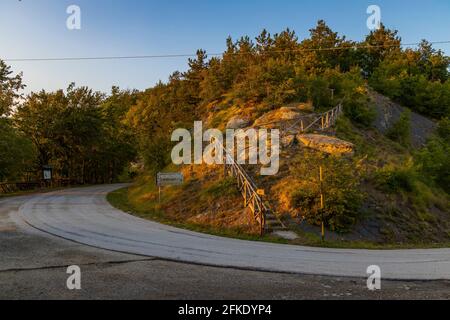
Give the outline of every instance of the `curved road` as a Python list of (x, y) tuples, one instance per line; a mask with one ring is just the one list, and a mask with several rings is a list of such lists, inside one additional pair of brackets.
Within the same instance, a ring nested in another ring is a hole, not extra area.
[(245, 241), (217, 237), (179, 229), (136, 218), (111, 207), (106, 200), (106, 194), (121, 187), (121, 185), (109, 185), (67, 190), (33, 196), (19, 207), (20, 216), (30, 225), (42, 231), (83, 244), (114, 251), (164, 259), (205, 265), (293, 273), (356, 277), (367, 277), (366, 272), (368, 266), (377, 265), (381, 267), (383, 279), (420, 280), (437, 280), (450, 279), (450, 249), (374, 251), (368, 250), (325, 249)]

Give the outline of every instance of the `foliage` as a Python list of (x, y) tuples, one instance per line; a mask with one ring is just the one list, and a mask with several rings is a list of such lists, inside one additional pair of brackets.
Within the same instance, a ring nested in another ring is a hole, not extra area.
[(415, 111), (431, 117), (439, 119), (450, 115), (450, 85), (448, 69), (450, 65), (450, 58), (445, 56), (441, 51), (436, 51), (428, 42), (423, 41), (417, 50), (407, 49), (403, 51), (396, 51), (389, 54), (379, 65), (374, 71), (369, 81), (370, 85), (376, 90), (384, 94)]
[(17, 178), (23, 171), (30, 170), (34, 156), (34, 151), (28, 139), (19, 133), (13, 125), (8, 117), (13, 109), (17, 104), (17, 99), (21, 97), (20, 92), (24, 87), (21, 74), (13, 76), (10, 66), (8, 66), (0, 59), (0, 181)]
[(360, 44), (362, 48), (357, 54), (360, 67), (364, 70), (365, 75), (370, 76), (379, 65), (385, 60), (387, 56), (400, 52), (401, 39), (398, 35), (398, 31), (388, 29), (382, 24), (380, 28), (370, 32), (363, 43)]
[(424, 176), (441, 187), (445, 191), (450, 194), (450, 137), (450, 119), (446, 118), (440, 121), (436, 135), (430, 139), (425, 148), (419, 151), (416, 156), (416, 160), (418, 169)]
[(81, 183), (89, 183), (112, 182), (122, 173), (123, 169), (135, 156), (134, 146), (130, 137), (121, 123), (123, 117), (133, 99), (131, 92), (119, 92), (118, 88), (113, 88), (112, 95), (105, 100), (103, 94), (84, 87), (76, 88), (72, 83), (65, 93), (61, 90), (49, 93), (44, 91), (30, 94), (14, 115), (14, 121), (21, 132), (31, 139), (37, 151), (36, 167), (50, 164), (54, 166), (55, 176), (75, 180)]
[(4, 61), (0, 60), (0, 117), (9, 115), (12, 109), (17, 103), (17, 99), (21, 96), (19, 92), (25, 87), (22, 81), (22, 74), (18, 74), (12, 77), (12, 73), (10, 66), (5, 65)]
[(317, 153), (306, 151), (301, 156), (302, 160), (297, 163), (291, 170), (292, 176), (298, 177), (302, 177), (302, 181), (291, 196), (291, 206), (299, 210), (301, 215), (310, 223), (316, 225), (321, 224), (320, 195), (319, 165), (323, 165), (324, 173), (323, 192), (325, 200), (325, 208), (323, 212), (326, 224), (331, 230), (339, 232), (346, 232), (357, 222), (359, 210), (363, 200), (364, 196), (359, 189), (360, 179), (357, 174), (355, 176), (354, 163), (348, 159), (332, 157), (326, 157)]
[(400, 117), (389, 129), (386, 134), (390, 139), (400, 143), (405, 146), (409, 146), (411, 142), (411, 111), (407, 108), (400, 116)]
[(35, 158), (35, 151), (31, 143), (31, 141), (17, 131), (17, 129), (13, 127), (8, 119), (0, 118), (0, 182), (7, 180), (13, 181), (18, 178), (19, 178), (22, 173), (33, 168), (33, 161)]
[(387, 192), (392, 193), (396, 193), (402, 191), (409, 192), (413, 192), (415, 189), (415, 182), (416, 174), (412, 168), (404, 167), (398, 168), (392, 168), (380, 170), (377, 174), (376, 178), (378, 185), (378, 187)]

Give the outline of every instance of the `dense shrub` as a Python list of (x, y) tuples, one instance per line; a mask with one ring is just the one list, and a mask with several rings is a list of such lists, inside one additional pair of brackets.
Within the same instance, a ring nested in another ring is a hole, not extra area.
[(416, 161), (418, 169), (427, 179), (439, 185), (445, 191), (450, 194), (450, 145), (449, 141), (450, 135), (450, 122), (447, 117), (440, 122), (436, 135), (430, 139), (425, 148), (419, 151), (416, 156)]
[(291, 207), (297, 211), (311, 224), (317, 225), (321, 224), (320, 195), (319, 166), (322, 163), (324, 170), (323, 192), (325, 200), (325, 208), (323, 212), (326, 224), (331, 230), (339, 232), (346, 232), (357, 222), (359, 210), (365, 195), (359, 190), (360, 178), (353, 161), (344, 158), (326, 157), (314, 152), (305, 151), (302, 155), (303, 160), (292, 167), (291, 172), (293, 177), (302, 177), (298, 187), (291, 195)]
[(409, 146), (411, 142), (411, 111), (408, 109), (402, 113), (400, 117), (389, 129), (386, 134), (390, 139), (399, 143), (405, 146)]
[(386, 56), (374, 71), (369, 80), (369, 84), (376, 90), (386, 95), (405, 106), (424, 115), (438, 119), (449, 116), (450, 112), (450, 89), (449, 74), (448, 70), (450, 61), (449, 57), (444, 56), (442, 52), (433, 49), (427, 42), (423, 42), (417, 50), (408, 49), (403, 51), (396, 51)]
[(31, 141), (12, 126), (9, 120), (5, 118), (0, 118), (0, 182), (7, 180), (12, 181), (17, 179), (20, 180), (23, 172), (34, 168), (34, 162), (36, 155), (36, 153)]
[(402, 191), (409, 192), (413, 192), (415, 187), (415, 180), (416, 176), (414, 171), (410, 168), (392, 168), (379, 171), (377, 174), (376, 180), (379, 188), (386, 192), (392, 193), (396, 193)]

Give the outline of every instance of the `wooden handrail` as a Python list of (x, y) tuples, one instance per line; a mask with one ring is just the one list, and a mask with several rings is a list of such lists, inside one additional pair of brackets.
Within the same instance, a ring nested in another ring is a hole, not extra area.
[(319, 116), (316, 120), (307, 127), (302, 130), (303, 133), (307, 132), (317, 124), (320, 122), (321, 124), (319, 130), (324, 130), (329, 128), (335, 125), (337, 119), (342, 113), (342, 104), (339, 104), (339, 105), (332, 109), (320, 115)]
[[(231, 173), (231, 175), (236, 177), (238, 186), (244, 199), (244, 205), (252, 210), (255, 220), (260, 224), (260, 235), (262, 236), (266, 230), (266, 217), (270, 210), (266, 205), (261, 197), (258, 193), (256, 184), (240, 164), (237, 163), (234, 158), (234, 154), (230, 155), (227, 148), (222, 143), (220, 145), (223, 151), (225, 169), (226, 173)], [(305, 129), (303, 126), (303, 118), (298, 119), (295, 123), (283, 131), (284, 135), (285, 134), (302, 122), (300, 132), (304, 133), (308, 131), (320, 122), (321, 124), (319, 130), (325, 130), (335, 125), (337, 119), (342, 113), (342, 105), (341, 103), (331, 110), (320, 115), (309, 125)], [(277, 122), (271, 122), (274, 123), (281, 123), (282, 121)], [(231, 170), (227, 170), (229, 166)]]
[[(236, 177), (238, 185), (244, 199), (244, 206), (250, 208), (253, 214), (255, 220), (259, 223), (260, 229), (260, 233), (261, 237), (265, 232), (266, 220), (266, 216), (269, 210), (261, 197), (258, 193), (256, 184), (250, 177), (240, 164), (235, 161), (234, 156), (229, 154), (228, 149), (221, 144), (224, 156), (224, 161), (225, 169), (226, 173), (231, 173), (231, 175)], [(227, 170), (228, 166), (232, 169)]]

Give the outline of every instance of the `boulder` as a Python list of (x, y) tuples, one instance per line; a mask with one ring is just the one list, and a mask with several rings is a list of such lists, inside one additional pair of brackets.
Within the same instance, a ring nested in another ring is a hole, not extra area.
[(282, 107), (282, 108), (265, 113), (262, 117), (258, 118), (255, 122), (255, 126), (266, 126), (270, 128), (270, 125), (275, 123), (278, 122), (297, 119), (301, 116), (301, 114), (297, 108), (291, 107)]
[(354, 154), (354, 146), (353, 144), (333, 137), (321, 135), (313, 134), (306, 134), (304, 135), (298, 135), (297, 137), (298, 141), (302, 143), (306, 147), (326, 153), (334, 155)]
[(238, 117), (232, 117), (227, 124), (227, 129), (241, 129), (249, 127), (250, 123), (251, 122), (247, 119), (245, 119)]
[(297, 111), (301, 111), (304, 112), (309, 113), (314, 111), (314, 107), (313, 107), (312, 103), (308, 102), (306, 103), (291, 103), (287, 105), (287, 107), (291, 107), (297, 109)]
[(278, 110), (278, 115), (281, 120), (292, 120), (297, 119), (301, 116), (296, 108), (288, 107), (283, 107)]

